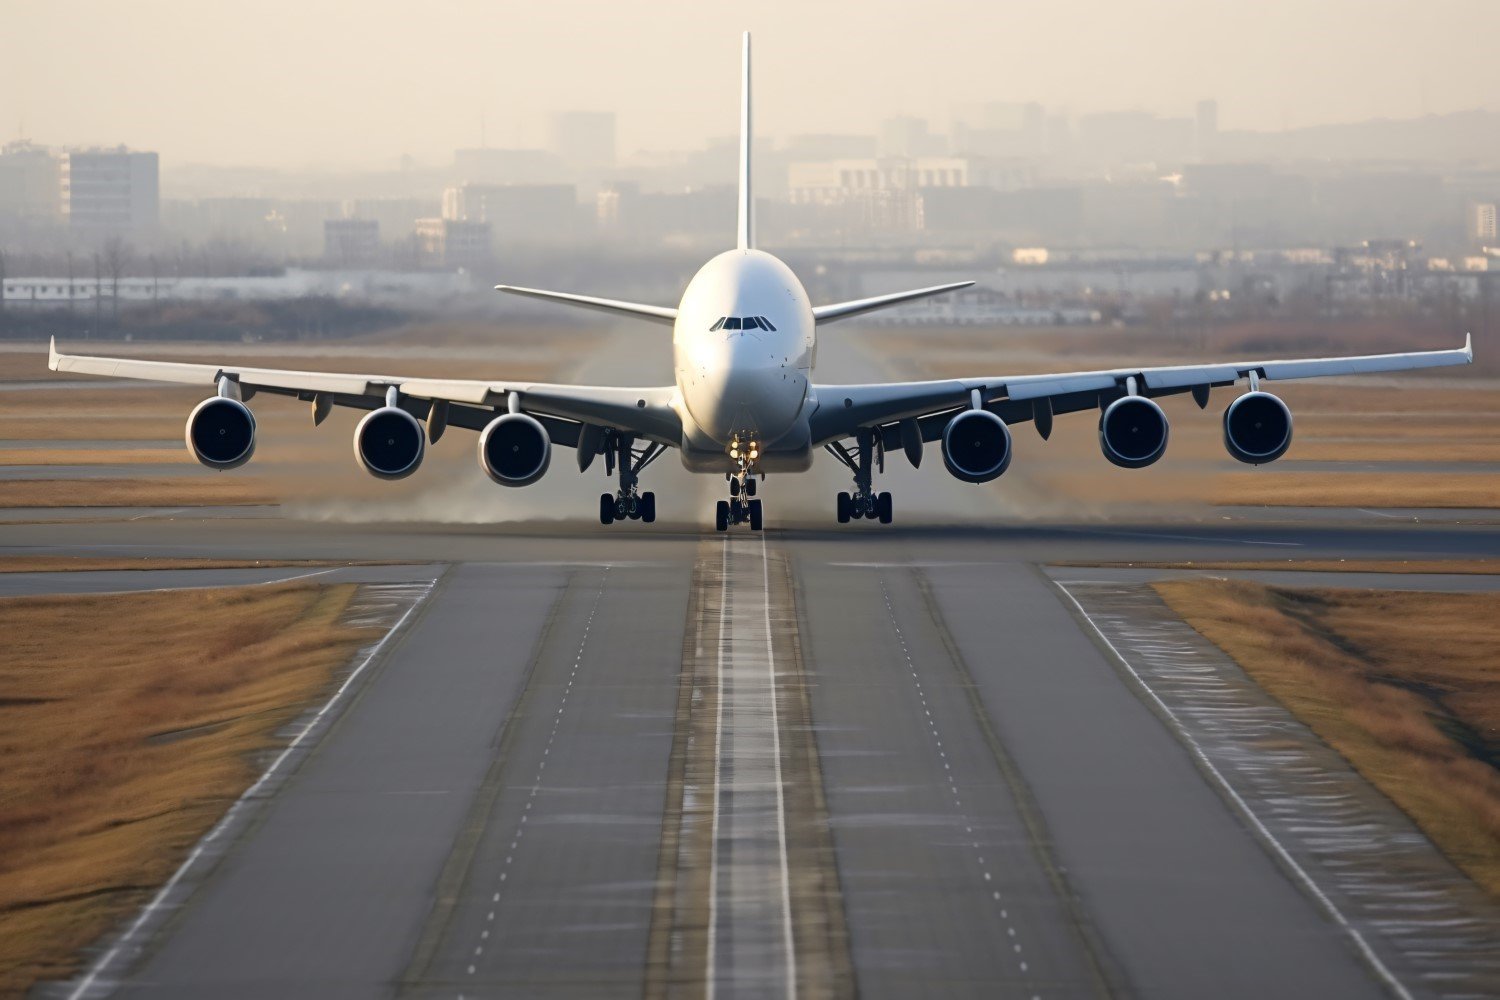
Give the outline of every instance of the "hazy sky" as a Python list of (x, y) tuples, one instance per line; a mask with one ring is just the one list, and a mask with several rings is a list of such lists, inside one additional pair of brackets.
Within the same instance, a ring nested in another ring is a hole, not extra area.
[(1034, 100), (1072, 113), (1137, 108), (1187, 116), (1198, 97), (1217, 97), (1222, 128), (1274, 129), (1379, 116), (1402, 117), (1480, 107), (1500, 110), (1500, 4), (1492, 0), (1039, 0), (910, 0), (707, 2), (387, 2), (383, 0), (108, 0), (0, 0), (0, 138), (15, 138), (22, 121), (29, 137), (52, 144), (124, 143), (161, 152), (165, 163), (388, 167), (402, 154), (442, 163), (454, 147), (478, 145), (482, 117), (492, 146), (542, 146), (550, 110), (611, 109), (619, 113), (620, 151), (692, 148), (735, 129), (739, 31), (755, 31), (757, 131), (776, 136), (823, 131), (871, 131), (888, 114), (919, 114), (944, 123), (953, 104), (981, 100)]

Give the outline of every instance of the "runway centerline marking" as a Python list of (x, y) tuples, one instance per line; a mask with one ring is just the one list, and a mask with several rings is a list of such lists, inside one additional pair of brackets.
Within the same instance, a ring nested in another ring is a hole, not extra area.
[(1064, 584), (1057, 584), (1097, 637), (1101, 640), (1171, 726), (1178, 739), (1188, 748), (1203, 772), (1209, 776), (1286, 868), (1293, 872), (1301, 886), (1316, 899), (1333, 921), (1346, 933), (1361, 955), (1391, 992), (1404, 1000), (1412, 1000), (1411, 994), (1382, 961), (1360, 931), (1345, 916), (1316, 883), (1305, 869), (1279, 841), (1229, 782), (1174, 712), (1146, 681), (1093, 619), (1074, 594)]
[(116, 942), (100, 957), (68, 995), (68, 1000), (82, 1000), (125, 948), (131, 944), (213, 842), (232, 824), (245, 804), (259, 792), (325, 717), (343, 698), (345, 694), (395, 636), (400, 634), (413, 613), (424, 604), (438, 582), (433, 578), (425, 586), (424, 592), (414, 601), (379, 641), (375, 643), (355, 668), (252, 785), (235, 800), (216, 824), (197, 843), (188, 856)]
[[(737, 542), (727, 535), (723, 543), (716, 684), (718, 692), (715, 728), (715, 758), (709, 882), (709, 908), (705, 993), (708, 1000), (723, 996), (797, 995), (796, 958), (791, 919), (790, 889), (767, 548), (762, 534), (760, 574), (741, 568), (731, 554)], [(753, 590), (760, 589), (760, 613), (738, 614), (734, 609), (754, 602)]]

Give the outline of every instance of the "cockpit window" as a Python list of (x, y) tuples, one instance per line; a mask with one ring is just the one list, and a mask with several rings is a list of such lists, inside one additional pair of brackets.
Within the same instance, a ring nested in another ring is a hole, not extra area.
[(751, 316), (749, 317), (722, 317), (710, 328), (710, 332), (721, 330), (745, 330), (762, 329), (773, 333), (778, 329), (764, 317)]

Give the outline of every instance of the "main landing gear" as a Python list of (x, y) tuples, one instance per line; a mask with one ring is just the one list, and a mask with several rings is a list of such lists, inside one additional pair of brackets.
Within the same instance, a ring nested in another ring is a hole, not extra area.
[(728, 500), (721, 500), (716, 503), (715, 526), (717, 531), (726, 531), (732, 525), (748, 523), (752, 531), (762, 531), (763, 522), (762, 501), (756, 497), (757, 484), (752, 467), (759, 455), (758, 444), (753, 441), (743, 445), (736, 437), (731, 443), (729, 454), (736, 464), (736, 470), (727, 476), (730, 496)]
[(606, 474), (614, 474), (618, 469), (619, 487), (615, 494), (601, 493), (599, 516), (601, 524), (608, 525), (616, 521), (635, 519), (648, 523), (654, 522), (656, 515), (655, 493), (638, 491), (639, 473), (666, 449), (662, 444), (652, 443), (636, 450), (632, 436), (610, 431), (602, 448), (606, 464)]
[(878, 519), (881, 524), (891, 524), (893, 517), (892, 495), (888, 492), (874, 493), (872, 486), (872, 464), (884, 473), (884, 448), (878, 433), (870, 429), (861, 429), (857, 434), (854, 454), (840, 442), (832, 442), (826, 445), (826, 450), (840, 460), (854, 474), (854, 492), (839, 492), (836, 510), (838, 523), (845, 524), (852, 519)]

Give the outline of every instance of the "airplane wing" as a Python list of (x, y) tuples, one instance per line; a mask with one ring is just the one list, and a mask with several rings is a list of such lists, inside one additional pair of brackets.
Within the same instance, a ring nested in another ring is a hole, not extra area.
[(1044, 437), (1050, 432), (1052, 415), (1097, 409), (1125, 393), (1131, 379), (1138, 393), (1149, 398), (1191, 391), (1201, 407), (1206, 404), (1210, 388), (1230, 386), (1242, 379), (1270, 381), (1354, 374), (1368, 374), (1467, 364), (1473, 361), (1471, 336), (1460, 349), (1332, 358), (1254, 361), (1045, 374), (860, 385), (813, 385), (817, 405), (810, 418), (814, 445), (823, 445), (855, 434), (863, 429), (881, 428), (887, 447), (899, 443), (902, 423), (916, 420), (924, 441), (937, 440), (950, 417), (977, 401), (1009, 423), (1035, 419)]
[(384, 406), (388, 389), (395, 388), (402, 398), (402, 406), (425, 420), (436, 403), (447, 409), (444, 424), (480, 430), (507, 406), (510, 393), (518, 394), (522, 410), (542, 418), (555, 444), (576, 446), (580, 428), (586, 424), (615, 429), (666, 445), (679, 446), (682, 435), (680, 418), (671, 405), (676, 387), (632, 388), (473, 380), (408, 378), (403, 376), (312, 372), (231, 365), (199, 364), (60, 354), (53, 339), (49, 352), (49, 368), (56, 371), (202, 386), (211, 390), (225, 377), (237, 384), (244, 400), (259, 392), (291, 396), (314, 403), (315, 421), (321, 421), (333, 404), (368, 410)]
[(669, 325), (675, 322), (677, 309), (582, 295), (506, 285), (495, 285), (495, 290), (514, 295), (552, 301), (587, 309), (631, 316)]
[(974, 281), (964, 281), (860, 299), (814, 307), (813, 312), (815, 322), (821, 324), (856, 316), (921, 298), (943, 294), (973, 285)]

